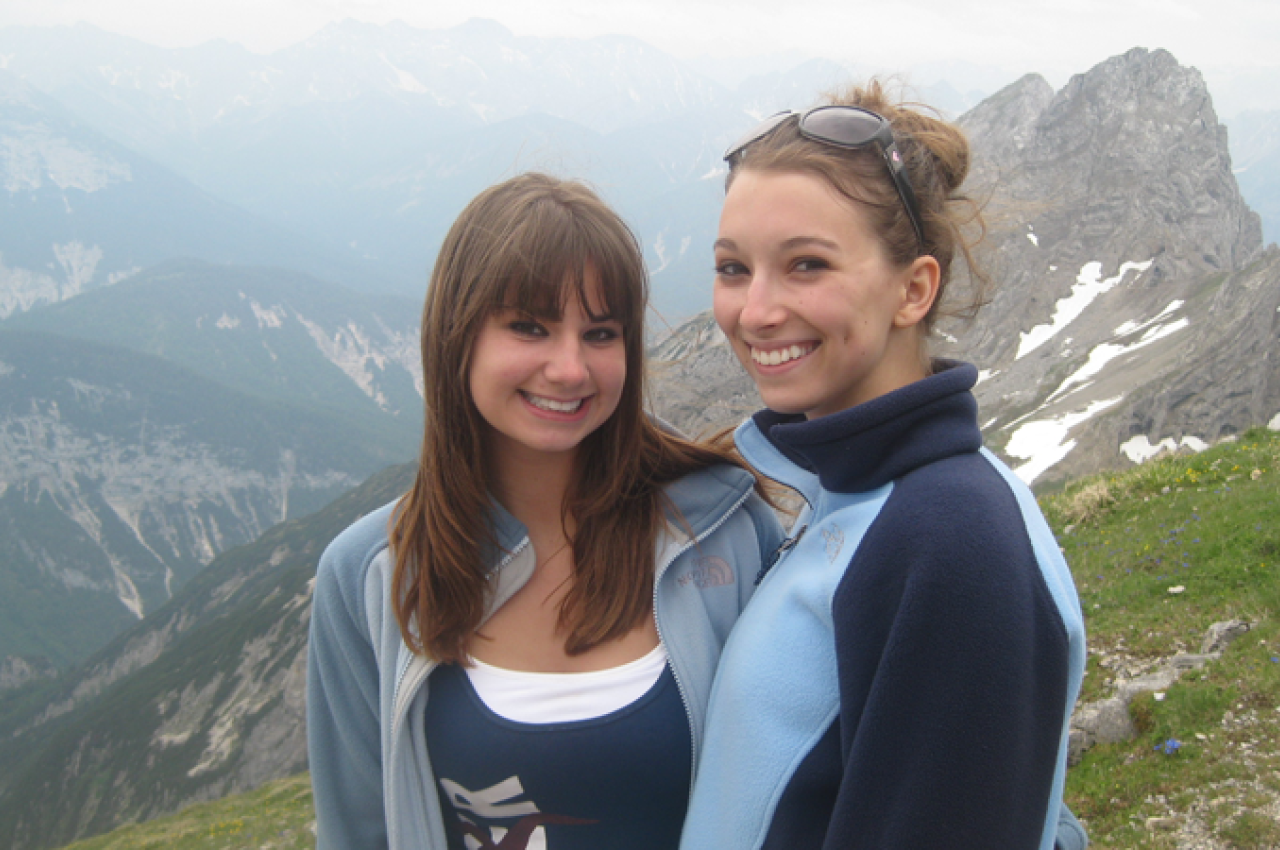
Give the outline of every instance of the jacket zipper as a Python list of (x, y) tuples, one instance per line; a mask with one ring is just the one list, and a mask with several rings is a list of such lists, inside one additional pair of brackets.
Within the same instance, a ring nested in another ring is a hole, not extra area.
[[(749, 488), (732, 506), (725, 511), (717, 521), (698, 536), (689, 540), (675, 552), (671, 554), (655, 572), (653, 599), (654, 622), (660, 642), (666, 645), (658, 615), (658, 589), (660, 580), (672, 563), (696, 544), (707, 538), (724, 524), (747, 500), (753, 491)], [(697, 731), (694, 727), (694, 718), (685, 692), (685, 688), (673, 662), (672, 671), (687, 719), (691, 736), (690, 793), (696, 778), (697, 762)]]
[[(404, 718), (412, 701), (407, 701), (401, 710), (400, 697), (408, 672), (414, 668), (415, 655), (411, 653), (409, 661), (398, 675), (393, 694), (393, 718), (390, 739), (391, 744), (394, 748)], [(529, 542), (526, 536), (513, 550), (506, 554), (498, 564), (486, 573), (486, 578), (490, 578), (500, 572)], [(384, 809), (392, 813), (397, 810), (395, 803), (395, 765), (388, 773), (387, 799)], [(400, 847), (399, 820), (392, 818), (388, 824), (388, 845), (393, 849)], [(413, 687), (414, 691), (426, 677), (416, 678)], [(432, 663), (424, 665), (428, 674), (435, 667)]]

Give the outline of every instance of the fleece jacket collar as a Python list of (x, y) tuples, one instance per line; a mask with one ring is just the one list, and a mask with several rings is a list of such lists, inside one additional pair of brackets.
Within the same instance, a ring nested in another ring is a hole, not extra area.
[[(834, 493), (859, 493), (876, 489), (920, 467), (951, 456), (979, 451), (983, 439), (976, 423), (977, 405), (971, 391), (977, 380), (977, 369), (970, 364), (935, 359), (933, 375), (875, 399), (837, 413), (807, 421), (801, 414), (783, 414), (767, 409), (759, 412), (739, 429), (739, 446), (750, 462), (768, 476), (799, 490), (807, 499), (815, 484)], [(790, 463), (800, 468), (808, 476), (785, 470)], [(763, 441), (749, 432), (757, 430)]]

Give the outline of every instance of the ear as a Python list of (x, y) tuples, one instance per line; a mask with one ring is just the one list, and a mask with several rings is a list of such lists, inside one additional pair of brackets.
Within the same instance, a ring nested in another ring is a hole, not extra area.
[(903, 280), (902, 299), (898, 310), (894, 317), (894, 326), (902, 328), (915, 326), (924, 319), (932, 307), (938, 295), (940, 282), (940, 266), (934, 257), (926, 255), (919, 257), (905, 270)]

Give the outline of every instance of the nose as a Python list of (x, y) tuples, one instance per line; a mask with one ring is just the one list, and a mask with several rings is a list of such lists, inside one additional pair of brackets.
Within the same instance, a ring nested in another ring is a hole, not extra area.
[(739, 323), (744, 329), (754, 332), (764, 331), (781, 324), (785, 319), (785, 311), (778, 297), (777, 287), (767, 275), (756, 273), (742, 292), (742, 306), (739, 316)]
[(570, 387), (579, 385), (587, 380), (589, 372), (583, 343), (573, 335), (567, 333), (551, 347), (544, 369), (546, 378), (554, 383)]

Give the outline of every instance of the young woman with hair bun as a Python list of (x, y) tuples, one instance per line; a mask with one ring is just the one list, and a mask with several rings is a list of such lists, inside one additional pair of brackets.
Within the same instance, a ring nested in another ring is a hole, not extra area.
[[(1062, 802), (1070, 714), (1081, 683), (1085, 655), (1082, 616), (1070, 573), (1030, 491), (982, 444), (973, 389), (978, 371), (970, 364), (929, 359), (927, 342), (935, 320), (948, 305), (954, 259), (976, 274), (966, 228), (981, 225), (977, 208), (960, 193), (971, 159), (963, 133), (943, 120), (893, 101), (874, 83), (802, 114), (784, 113), (767, 120), (729, 150), (727, 191), (715, 248), (714, 316), (768, 406), (735, 431), (736, 446), (758, 473), (797, 491), (806, 504), (727, 644), (712, 694), (703, 755), (681, 846), (687, 850), (804, 848), (890, 850), (1084, 847), (1084, 832)], [(978, 286), (957, 312), (975, 309), (982, 296)]]
[(358, 521), (332, 542), (321, 560), (314, 590), (308, 672), (308, 736), (319, 850), (475, 850), (479, 848), (577, 850), (675, 848), (688, 801), (713, 676), (724, 641), (752, 589), (752, 579), (782, 536), (771, 509), (754, 493), (756, 480), (733, 452), (680, 439), (657, 425), (644, 412), (643, 322), (648, 288), (639, 244), (618, 216), (584, 185), (530, 173), (488, 189), (467, 206), (446, 237), (433, 272), (421, 323), (426, 423), (416, 480), (406, 496)]

